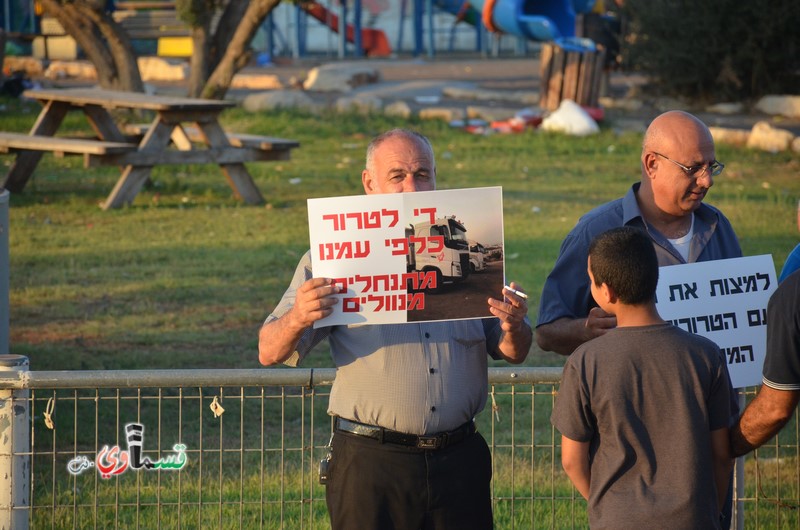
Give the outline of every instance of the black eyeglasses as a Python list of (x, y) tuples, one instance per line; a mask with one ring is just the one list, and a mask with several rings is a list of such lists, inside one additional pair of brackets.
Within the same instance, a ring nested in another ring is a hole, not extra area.
[(712, 176), (718, 176), (723, 170), (725, 165), (714, 159), (711, 163), (692, 166), (686, 166), (664, 155), (657, 152), (653, 153), (660, 156), (681, 168), (688, 176), (693, 177), (702, 175), (703, 172), (707, 171)]

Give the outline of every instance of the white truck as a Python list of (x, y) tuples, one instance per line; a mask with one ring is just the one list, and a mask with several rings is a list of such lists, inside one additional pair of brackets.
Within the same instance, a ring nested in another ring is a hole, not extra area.
[[(436, 288), (432, 288), (431, 292), (440, 290), (445, 282), (457, 282), (466, 279), (471, 271), (469, 246), (466, 236), (466, 227), (452, 215), (436, 219), (433, 223), (429, 222), (419, 223), (406, 227), (406, 235), (409, 239), (407, 259), (407, 272), (436, 272)], [(426, 245), (423, 251), (418, 252), (422, 245)]]
[(484, 255), (486, 252), (485, 248), (479, 242), (472, 240), (468, 240), (471, 271), (472, 272), (481, 272), (485, 270), (485, 264)]

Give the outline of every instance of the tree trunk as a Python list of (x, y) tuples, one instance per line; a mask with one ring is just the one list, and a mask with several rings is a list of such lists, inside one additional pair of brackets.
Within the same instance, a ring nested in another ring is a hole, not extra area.
[(190, 76), (189, 80), (188, 93), (190, 97), (199, 97), (210, 72), (209, 41), (209, 25), (207, 25), (192, 28), (192, 35), (193, 51), (190, 60)]
[(260, 25), (269, 13), (279, 4), (281, 0), (252, 0), (249, 4), (241, 21), (226, 48), (221, 60), (209, 78), (200, 96), (209, 99), (223, 99), (231, 83), (234, 74), (240, 69), (247, 64), (250, 54), (248, 47)]
[(221, 15), (217, 26), (210, 40), (208, 74), (210, 74), (219, 64), (224, 54), (224, 51), (232, 40), (235, 33), (247, 9), (249, 2), (248, 0), (230, 0), (226, 5)]
[(132, 44), (125, 31), (104, 11), (93, 9), (86, 4), (76, 3), (76, 7), (95, 25), (110, 53), (117, 73), (116, 84), (116, 89), (138, 92), (144, 92), (144, 87), (138, 67), (137, 57), (133, 54)]
[(105, 13), (86, 2), (78, 2), (61, 3), (57, 0), (40, 0), (45, 13), (57, 19), (65, 29), (66, 33), (73, 37), (95, 67), (100, 86), (104, 88), (142, 92), (143, 86), (135, 56), (133, 55), (130, 41), (122, 28)]
[(84, 51), (90, 61), (95, 67), (100, 85), (109, 88), (113, 87), (117, 74), (116, 69), (111, 55), (100, 39), (93, 34), (91, 26), (86, 21), (81, 19), (74, 4), (70, 3), (61, 5), (57, 0), (41, 0), (41, 4), (45, 13), (57, 19), (67, 34), (71, 36)]

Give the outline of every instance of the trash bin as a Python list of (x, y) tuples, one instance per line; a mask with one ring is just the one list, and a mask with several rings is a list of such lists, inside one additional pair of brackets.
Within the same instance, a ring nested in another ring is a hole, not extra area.
[(568, 38), (542, 44), (541, 56), (541, 82), (540, 107), (546, 110), (555, 110), (564, 99), (571, 99), (581, 106), (598, 107), (602, 77), (604, 73), (605, 49), (589, 39), (581, 38)]

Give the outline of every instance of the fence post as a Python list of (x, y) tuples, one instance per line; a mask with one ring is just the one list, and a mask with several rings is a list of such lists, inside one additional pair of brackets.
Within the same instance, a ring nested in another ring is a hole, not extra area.
[(0, 355), (9, 354), (9, 243), (8, 231), (9, 219), (8, 211), (9, 193), (7, 190), (0, 188)]
[[(745, 456), (740, 456), (734, 460), (734, 475), (733, 479), (734, 483), (731, 528), (734, 530), (745, 530), (744, 521), (745, 509), (743, 499), (745, 492)], [(740, 411), (744, 410), (746, 406), (746, 398), (744, 392), (738, 392), (738, 406)]]
[[(3, 387), (0, 391), (0, 528), (27, 530), (29, 526), (30, 504), (30, 431), (28, 390), (14, 390)], [(0, 371), (10, 371), (27, 372), (29, 368), (28, 358), (20, 355), (0, 355)]]
[(745, 456), (735, 458), (734, 475), (734, 482), (732, 514), (731, 527), (732, 530), (744, 530), (744, 503), (743, 499), (744, 495), (744, 488), (745, 472), (744, 468), (745, 460)]

